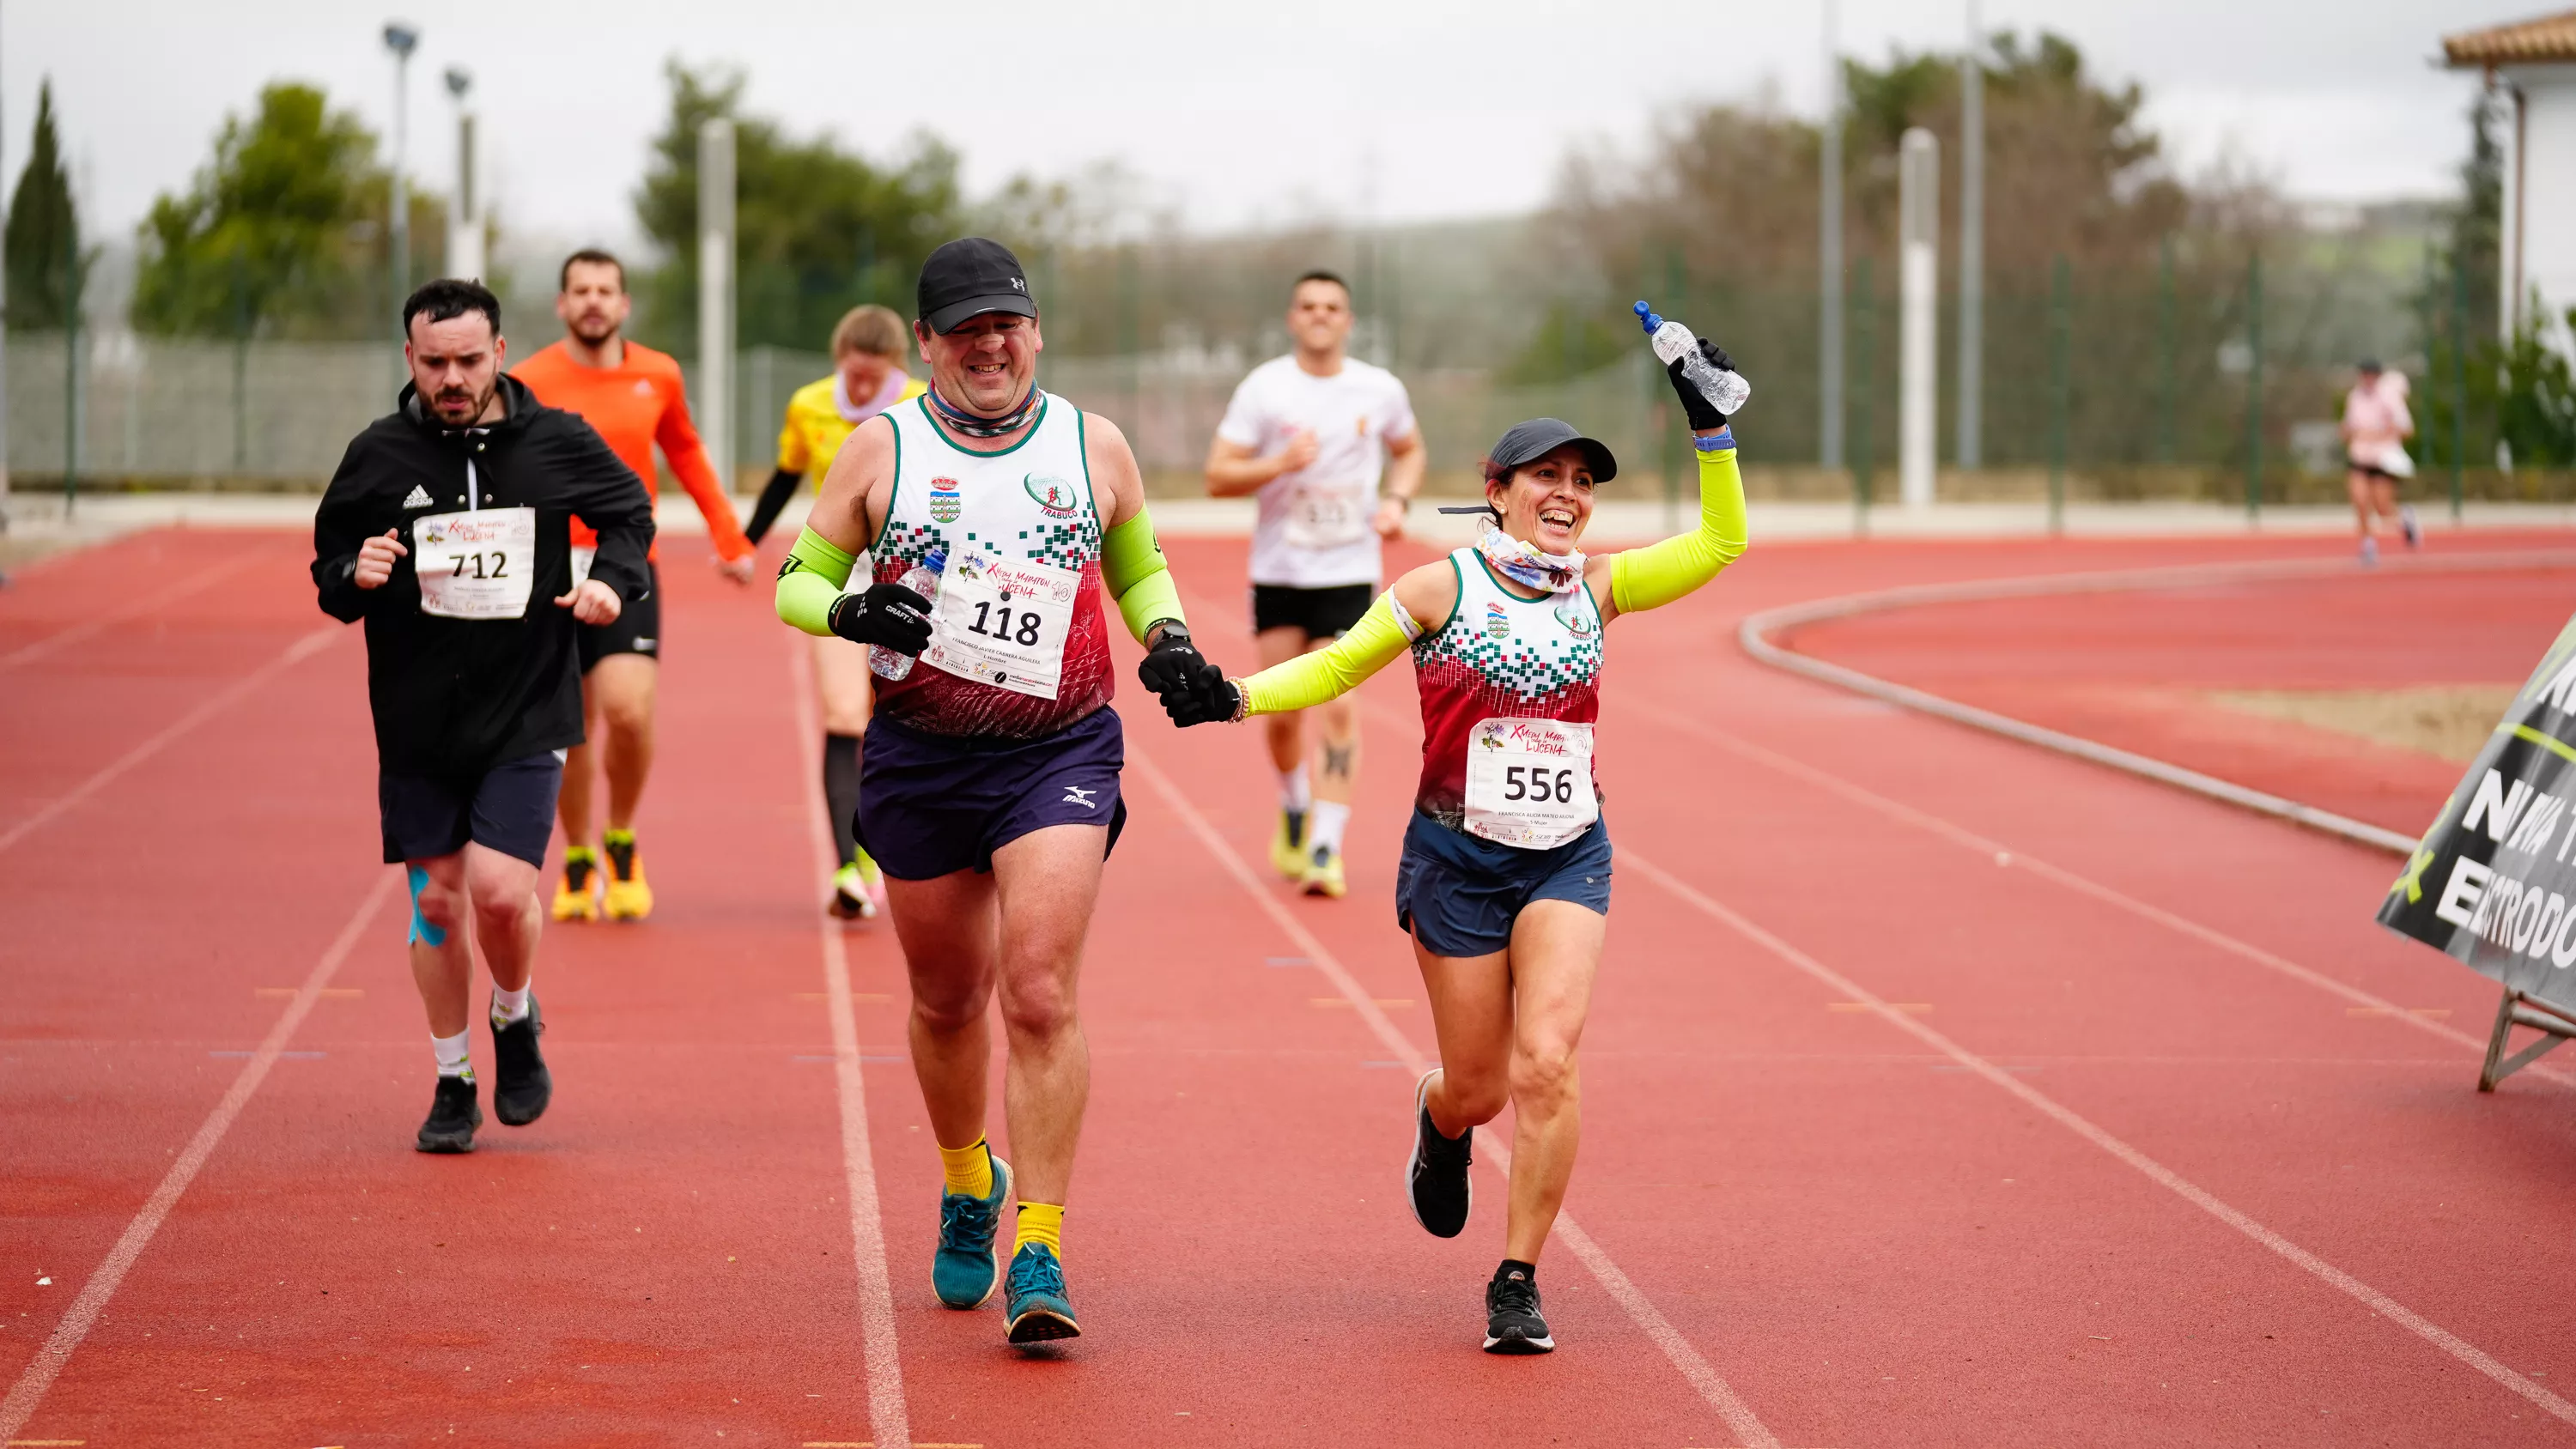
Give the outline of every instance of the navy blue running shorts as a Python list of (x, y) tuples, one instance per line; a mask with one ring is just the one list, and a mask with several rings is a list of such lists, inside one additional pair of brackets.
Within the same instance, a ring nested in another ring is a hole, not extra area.
[(1577, 839), (1547, 850), (1529, 850), (1488, 841), (1451, 828), (1417, 810), (1406, 830), (1396, 889), (1398, 924), (1434, 955), (1453, 958), (1479, 957), (1507, 949), (1518, 913), (1533, 900), (1565, 900), (1606, 916), (1611, 893), (1612, 849), (1604, 819)]
[(384, 861), (388, 863), (432, 859), (457, 853), (471, 840), (542, 868), (552, 829), (564, 762), (562, 752), (548, 751), (493, 766), (478, 775), (442, 776), (379, 771), (379, 799)]
[(1062, 730), (1034, 739), (951, 736), (921, 731), (879, 715), (871, 720), (863, 740), (857, 839), (886, 875), (900, 880), (926, 880), (965, 870), (989, 873), (995, 851), (1032, 831), (1067, 824), (1107, 825), (1104, 855), (1113, 848), (1127, 818), (1119, 783), (1124, 757), (1122, 724), (1113, 709), (1105, 706)]

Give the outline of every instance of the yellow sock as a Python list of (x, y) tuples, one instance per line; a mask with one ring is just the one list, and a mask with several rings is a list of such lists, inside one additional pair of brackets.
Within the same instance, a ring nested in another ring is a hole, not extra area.
[(1062, 1260), (1061, 1236), (1064, 1205), (1022, 1201), (1018, 1205), (1017, 1222), (1013, 1252), (1033, 1242), (1043, 1244), (1058, 1260)]
[(990, 1155), (984, 1138), (980, 1137), (968, 1147), (955, 1149), (942, 1146), (938, 1149), (943, 1162), (945, 1189), (948, 1193), (984, 1198), (991, 1195), (993, 1186)]

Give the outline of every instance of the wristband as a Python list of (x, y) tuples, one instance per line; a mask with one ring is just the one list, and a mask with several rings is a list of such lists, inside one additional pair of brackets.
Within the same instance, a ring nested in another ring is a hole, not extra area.
[(1693, 437), (1696, 451), (1705, 453), (1729, 450), (1737, 447), (1729, 424), (1722, 423), (1716, 432), (1710, 435)]
[(1236, 706), (1228, 718), (1228, 723), (1240, 723), (1248, 717), (1249, 709), (1249, 692), (1241, 680), (1229, 678), (1226, 682), (1234, 691), (1237, 697)]

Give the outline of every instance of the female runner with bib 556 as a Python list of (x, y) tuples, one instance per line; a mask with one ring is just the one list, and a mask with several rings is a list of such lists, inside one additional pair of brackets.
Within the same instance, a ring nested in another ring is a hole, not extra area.
[(1611, 450), (1551, 417), (1516, 424), (1494, 446), (1484, 468), (1489, 521), (1480, 542), (1402, 576), (1339, 643), (1238, 681), (1162, 693), (1176, 724), (1188, 725), (1310, 707), (1350, 691), (1409, 647), (1416, 667), (1425, 731), (1424, 766), (1397, 880), (1398, 923), (1412, 936), (1434, 1019), (1441, 1064), (1417, 1084), (1407, 1197), (1419, 1224), (1438, 1237), (1460, 1234), (1470, 1213), (1470, 1134), (1511, 1102), (1517, 1107), (1504, 1258), (1486, 1291), (1486, 1351), (1519, 1355), (1553, 1350), (1535, 1282), (1536, 1264), (1569, 1183), (1579, 1137), (1577, 1050), (1604, 941), (1613, 862), (1593, 767), (1603, 626), (1622, 615), (1671, 603), (1707, 583), (1746, 548), (1744, 497), (1728, 420), (1682, 373), (1686, 359), (1733, 371), (1724, 351), (1705, 341), (1668, 367), (1698, 444), (1701, 513), (1697, 529), (1647, 547), (1588, 558), (1576, 549), (1593, 507), (1594, 488), (1616, 474)]

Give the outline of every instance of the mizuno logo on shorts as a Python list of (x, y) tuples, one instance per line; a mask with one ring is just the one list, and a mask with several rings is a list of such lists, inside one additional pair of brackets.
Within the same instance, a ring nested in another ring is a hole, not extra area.
[(1089, 797), (1097, 787), (1068, 787), (1068, 792), (1061, 803), (1071, 803), (1080, 805), (1087, 809), (1096, 808), (1096, 803)]

